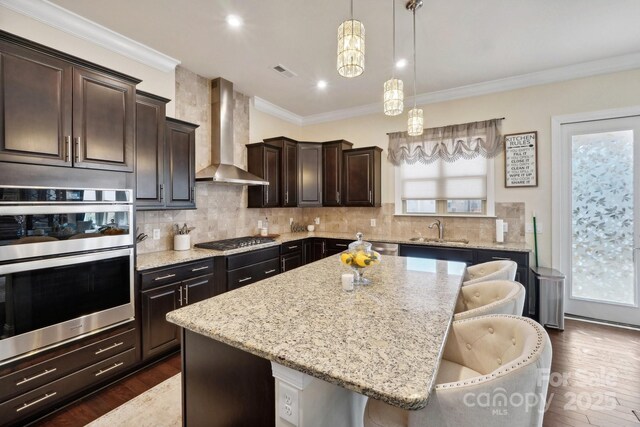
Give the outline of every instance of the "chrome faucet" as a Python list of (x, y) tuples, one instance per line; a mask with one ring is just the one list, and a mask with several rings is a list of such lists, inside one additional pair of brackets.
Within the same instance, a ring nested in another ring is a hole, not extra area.
[(443, 240), (444, 234), (444, 226), (440, 219), (436, 219), (432, 224), (428, 226), (429, 229), (433, 229), (434, 227), (438, 227), (439, 236), (439, 240)]

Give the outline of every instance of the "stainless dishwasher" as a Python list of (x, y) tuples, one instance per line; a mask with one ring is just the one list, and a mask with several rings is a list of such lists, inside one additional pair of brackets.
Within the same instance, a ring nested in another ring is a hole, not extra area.
[(399, 245), (394, 243), (372, 242), (372, 249), (382, 255), (392, 255), (397, 256), (399, 251)]

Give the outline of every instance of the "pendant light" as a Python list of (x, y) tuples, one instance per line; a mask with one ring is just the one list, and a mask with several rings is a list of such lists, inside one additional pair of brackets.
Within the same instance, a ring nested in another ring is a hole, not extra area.
[(406, 8), (412, 11), (413, 15), (413, 56), (414, 76), (414, 80), (413, 84), (414, 88), (414, 108), (408, 112), (408, 130), (407, 132), (409, 136), (418, 136), (423, 134), (424, 124), (423, 110), (416, 107), (416, 29), (415, 16), (416, 10), (420, 8), (423, 4), (423, 0), (411, 0), (406, 4)]
[(396, 62), (395, 45), (395, 0), (391, 0), (392, 8), (393, 25), (392, 26), (393, 36), (392, 34), (393, 46), (392, 50), (393, 52), (393, 67), (392, 78), (388, 80), (384, 83), (384, 114), (391, 116), (395, 116), (401, 114), (403, 111), (404, 104), (403, 81), (395, 78), (395, 66)]
[(337, 70), (340, 75), (349, 78), (357, 77), (363, 73), (365, 66), (365, 30), (364, 26), (360, 21), (353, 19), (353, 0), (351, 0), (351, 19), (344, 21), (338, 28)]

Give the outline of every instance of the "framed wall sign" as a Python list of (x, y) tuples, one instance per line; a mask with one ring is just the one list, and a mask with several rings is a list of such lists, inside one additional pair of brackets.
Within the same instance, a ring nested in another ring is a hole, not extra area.
[(505, 187), (534, 187), (538, 185), (537, 146), (537, 131), (523, 133), (504, 135), (505, 157)]

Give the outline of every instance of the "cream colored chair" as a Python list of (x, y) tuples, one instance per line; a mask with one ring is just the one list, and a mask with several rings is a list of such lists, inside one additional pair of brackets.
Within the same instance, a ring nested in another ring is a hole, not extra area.
[(407, 411), (370, 398), (366, 405), (364, 416), (364, 427), (463, 427), (467, 426), (516, 427), (527, 427), (542, 426), (552, 354), (550, 339), (542, 326), (528, 318), (504, 315), (491, 315), (455, 321), (445, 347), (434, 389), (425, 408), (414, 411)]
[(525, 299), (525, 289), (523, 285), (515, 281), (501, 280), (493, 280), (491, 281), (481, 282), (462, 287), (458, 299), (455, 309), (454, 320), (458, 320), (485, 315), (496, 314), (522, 315)]
[(500, 260), (496, 261), (492, 261), (467, 267), (464, 279), (463, 286), (490, 280), (508, 280), (512, 281), (515, 279), (517, 268), (517, 263), (510, 260)]

